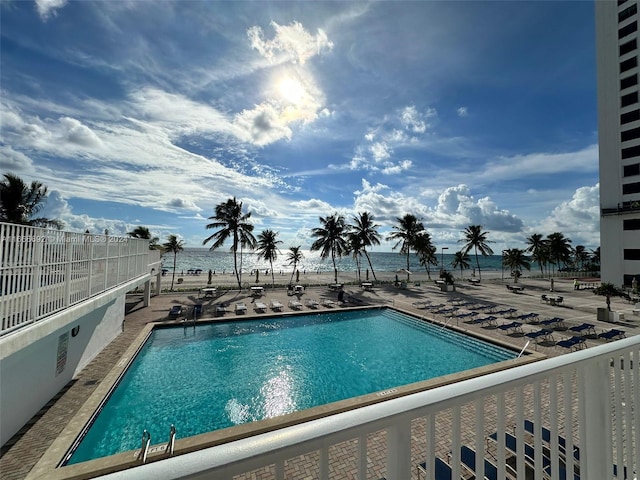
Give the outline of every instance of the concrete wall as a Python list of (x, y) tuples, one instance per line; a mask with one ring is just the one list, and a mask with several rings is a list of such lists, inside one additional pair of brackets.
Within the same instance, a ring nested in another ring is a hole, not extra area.
[(130, 286), (123, 286), (100, 295), (14, 333), (0, 339), (0, 444), (4, 444), (24, 425), (107, 345), (122, 331), (125, 307), (125, 295)]

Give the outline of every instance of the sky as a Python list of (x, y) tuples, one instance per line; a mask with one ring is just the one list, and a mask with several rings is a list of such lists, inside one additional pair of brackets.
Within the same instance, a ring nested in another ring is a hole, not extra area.
[[(320, 217), (343, 214), (348, 222), (359, 212), (371, 212), (385, 238), (399, 218), (410, 212), (421, 220), (437, 248), (459, 249), (465, 227), (481, 224), (497, 253), (506, 248), (525, 248), (529, 235), (561, 232), (576, 245), (599, 247), (599, 207), (594, 5), (586, 1), (378, 1), (372, 2), (284, 1), (136, 1), (0, 0), (0, 171), (44, 183), (50, 191), (43, 215), (64, 221), (66, 231), (123, 234), (143, 224), (163, 242), (170, 233), (179, 236), (187, 247), (201, 247), (216, 206), (234, 196), (251, 215), (256, 235), (265, 229), (277, 230), (283, 251), (296, 244), (308, 249)], [(391, 251), (393, 243), (384, 239), (377, 251)]]

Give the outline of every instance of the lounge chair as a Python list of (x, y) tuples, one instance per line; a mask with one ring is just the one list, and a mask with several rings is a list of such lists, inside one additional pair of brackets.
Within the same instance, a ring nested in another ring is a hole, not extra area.
[(314, 299), (307, 299), (305, 300), (305, 304), (308, 308), (312, 308), (314, 309), (318, 307), (319, 303)]
[(267, 311), (267, 305), (261, 302), (255, 302), (254, 307), (254, 309), (258, 312), (259, 312), (263, 313)]
[[(470, 448), (462, 444), (461, 449), (461, 462), (464, 467), (471, 473), (475, 475), (476, 465), (476, 452)], [(498, 480), (498, 474), (497, 467), (487, 459), (484, 459), (484, 475), (485, 479), (490, 480)]]
[(471, 312), (463, 313), (455, 315), (454, 317), (459, 320), (467, 321), (466, 319), (474, 320), (472, 319), (478, 316), (478, 312), (473, 311)]
[(570, 331), (581, 334), (584, 337), (592, 335), (596, 335), (595, 327), (593, 324), (587, 323), (583, 323), (580, 325), (574, 326), (569, 328)]
[(567, 328), (565, 324), (564, 323), (564, 319), (559, 317), (556, 317), (549, 319), (539, 322), (540, 325), (548, 326), (556, 330), (566, 330)]
[[(435, 472), (435, 480), (452, 480), (452, 470), (450, 466), (440, 458), (436, 457), (434, 466)], [(418, 478), (421, 471), (427, 474), (427, 465), (425, 461), (417, 466), (418, 470)]]
[(420, 309), (425, 308), (426, 308), (427, 305), (431, 304), (431, 301), (429, 300), (423, 300), (421, 301), (417, 301), (412, 303), (413, 306)]
[(523, 330), (522, 329), (522, 323), (513, 321), (515, 322), (513, 322), (509, 323), (498, 326), (498, 328), (502, 330), (507, 332), (511, 332), (511, 334), (524, 334)]
[(524, 314), (516, 316), (515, 319), (517, 320), (521, 320), (521, 321), (534, 323), (538, 319), (539, 315), (540, 314), (534, 313), (527, 313), (529, 314)]
[[(560, 454), (566, 458), (566, 440), (563, 436), (558, 436), (557, 439)], [(551, 443), (551, 431), (545, 427), (541, 427), (541, 435), (543, 441), (550, 445)], [(525, 420), (524, 425), (524, 429), (528, 434), (534, 435), (534, 423), (529, 420)], [(579, 447), (575, 446), (573, 448), (573, 456), (578, 462), (580, 459), (580, 451)]]
[(488, 326), (497, 326), (496, 319), (497, 321), (497, 317), (493, 316), (486, 316), (488, 317), (477, 318), (475, 319), (470, 321), (469, 323), (476, 324), (481, 324), (483, 327), (485, 323)]
[(175, 305), (173, 306), (172, 306), (168, 315), (169, 318), (177, 318), (181, 315), (183, 311), (183, 307), (180, 305)]
[(278, 301), (276, 300), (272, 300), (270, 303), (270, 308), (274, 311), (281, 312), (284, 307), (284, 305)]
[(335, 304), (336, 303), (332, 300), (328, 299), (323, 299), (322, 301), (322, 305), (326, 307), (332, 308)]
[(598, 338), (600, 338), (604, 339), (608, 341), (617, 340), (626, 337), (626, 333), (624, 331), (617, 329), (612, 329), (610, 330), (602, 333), (598, 335)]
[(246, 304), (245, 306), (244, 302), (240, 302), (235, 304), (235, 313), (238, 314), (242, 313), (242, 314), (246, 313), (247, 309)]
[(556, 345), (565, 348), (572, 350), (580, 350), (586, 347), (584, 338), (580, 336), (574, 336), (569, 339), (556, 342)]
[(507, 308), (509, 309), (498, 310), (500, 311), (495, 311), (494, 314), (499, 315), (506, 317), (507, 317), (511, 316), (517, 312), (517, 309), (513, 308)]
[(289, 300), (288, 304), (289, 308), (297, 310), (301, 309), (303, 305), (302, 304), (302, 303), (297, 300)]
[(534, 340), (537, 344), (542, 341), (551, 341), (555, 342), (553, 338), (553, 331), (549, 329), (541, 329), (541, 330), (530, 332), (525, 334), (526, 337)]
[(219, 304), (217, 305), (216, 306), (216, 315), (224, 315), (227, 311), (227, 305), (225, 304)]

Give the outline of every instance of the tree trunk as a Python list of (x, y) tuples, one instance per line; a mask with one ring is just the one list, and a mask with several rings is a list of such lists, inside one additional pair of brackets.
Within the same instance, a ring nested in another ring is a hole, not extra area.
[(476, 260), (477, 267), (478, 269), (479, 279), (481, 282), (481, 271), (480, 267), (479, 262), (477, 251), (477, 247), (474, 247), (474, 249)]
[(372, 273), (375, 281), (377, 281), (377, 278), (373, 268), (372, 263), (369, 256), (367, 251), (365, 250), (363, 250), (364, 253), (367, 259)]
[(172, 276), (171, 291), (173, 291), (174, 283), (176, 268), (177, 252), (174, 252), (173, 272)]

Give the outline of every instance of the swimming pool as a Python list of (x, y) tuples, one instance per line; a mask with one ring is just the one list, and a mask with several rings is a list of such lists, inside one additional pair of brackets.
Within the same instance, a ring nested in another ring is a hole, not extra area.
[(408, 316), (391, 309), (369, 309), (294, 316), (269, 317), (188, 327), (155, 328), (66, 464), (70, 465), (138, 448), (143, 428), (151, 433), (153, 443), (166, 442), (170, 424), (176, 425), (179, 438), (191, 436), (292, 413), (322, 405), (389, 389), (514, 358), (513, 352)]

